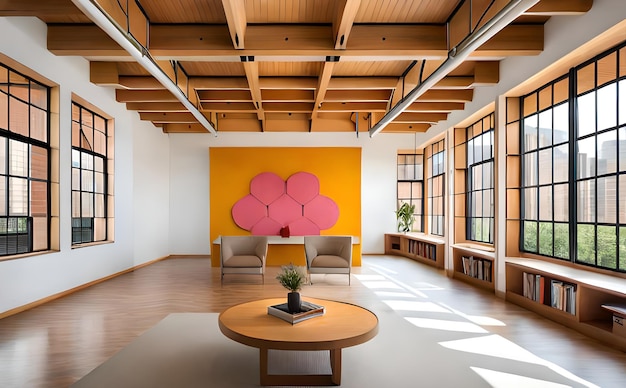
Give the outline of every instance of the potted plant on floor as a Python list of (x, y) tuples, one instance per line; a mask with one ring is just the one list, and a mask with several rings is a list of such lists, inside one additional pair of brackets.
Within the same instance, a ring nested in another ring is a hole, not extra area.
[(415, 213), (415, 204), (411, 204), (404, 202), (396, 212), (397, 219), (398, 223), (398, 231), (403, 232), (407, 232), (411, 231), (411, 229), (415, 220), (414, 211)]
[(281, 270), (276, 277), (280, 284), (288, 290), (290, 291), (287, 296), (288, 306), (289, 312), (294, 313), (300, 312), (301, 307), (301, 303), (299, 291), (304, 283), (306, 278), (306, 275), (302, 269), (290, 263), (289, 265), (281, 267)]

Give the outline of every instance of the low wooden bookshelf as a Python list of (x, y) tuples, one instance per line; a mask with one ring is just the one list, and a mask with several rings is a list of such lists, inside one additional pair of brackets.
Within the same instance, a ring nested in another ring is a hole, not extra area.
[[(519, 305), (525, 308), (621, 350), (626, 352), (626, 334), (621, 331), (614, 331), (614, 313), (605, 306), (626, 306), (626, 279), (575, 268), (570, 266), (536, 259), (518, 258), (506, 258), (506, 300)], [(561, 289), (552, 287), (553, 282), (568, 285), (571, 290), (569, 298), (575, 298), (568, 309), (561, 306), (555, 306), (553, 302), (554, 292)], [(525, 292), (525, 287), (524, 283), (529, 274), (544, 279), (539, 293), (543, 292), (543, 298), (533, 298)]]
[(443, 240), (435, 237), (419, 233), (410, 233), (405, 233), (385, 234), (385, 254), (404, 256), (429, 265), (442, 269), (444, 268), (444, 248), (445, 244)]
[(468, 283), (477, 287), (490, 291), (495, 292), (494, 280), (495, 266), (495, 253), (491, 248), (468, 244), (455, 244), (452, 246), (453, 258), (453, 271), (452, 273), (454, 278)]

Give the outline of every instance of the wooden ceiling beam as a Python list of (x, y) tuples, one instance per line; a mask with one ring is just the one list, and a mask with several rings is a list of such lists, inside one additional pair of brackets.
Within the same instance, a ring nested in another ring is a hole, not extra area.
[(275, 102), (263, 102), (263, 108), (266, 113), (274, 112), (295, 113), (306, 113), (310, 114), (313, 109), (313, 102), (308, 103), (298, 102), (281, 102), (283, 103)]
[(332, 37), (333, 36), (335, 44), (335, 49), (347, 49), (347, 42), (350, 35), (354, 20), (361, 4), (361, 0), (339, 0), (336, 4), (335, 18), (332, 25), (333, 31)]
[(523, 14), (528, 15), (544, 15), (548, 16), (563, 15), (580, 15), (589, 11), (593, 4), (593, 0), (541, 0)]
[(395, 89), (399, 77), (335, 77), (330, 80), (328, 87), (328, 90), (339, 90), (346, 89), (353, 90), (357, 89), (364, 90), (387, 89)]
[(325, 102), (331, 101), (338, 102), (386, 102), (389, 100), (391, 93), (389, 90), (366, 90), (368, 91), (360, 90), (327, 90), (324, 99)]
[(261, 92), (262, 98), (264, 102), (308, 102), (313, 103), (315, 100), (315, 94), (313, 90), (294, 90), (262, 89)]
[(264, 90), (269, 89), (280, 89), (315, 90), (319, 80), (315, 77), (284, 77), (260, 77), (259, 82), (260, 88)]
[(249, 90), (198, 90), (197, 93), (199, 100), (203, 102), (253, 102), (251, 94)]
[(472, 86), (474, 82), (474, 76), (447, 76), (435, 84), (432, 89), (466, 89)]
[[(198, 60), (205, 61), (239, 61), (241, 56), (255, 56), (255, 61), (275, 61), (277, 57), (288, 56), (292, 59), (308, 60), (340, 55), (343, 60), (360, 60), (364, 58), (375, 60), (429, 58), (445, 58), (448, 54), (446, 29), (442, 26), (422, 25), (399, 26), (395, 25), (354, 25), (352, 36), (345, 50), (337, 51), (332, 44), (330, 26), (295, 25), (291, 26), (262, 25), (248, 26), (245, 50), (233, 49), (227, 27), (218, 25), (153, 25), (150, 29), (150, 52), (158, 60), (176, 59), (180, 61)], [(57, 55), (77, 55), (93, 58), (130, 58), (128, 53), (95, 25), (48, 25), (48, 50)], [(475, 51), (471, 57), (477, 59), (491, 59), (514, 55), (537, 55), (543, 50), (543, 26), (532, 24), (507, 26), (493, 38)]]
[(253, 103), (257, 109), (257, 115), (259, 120), (263, 122), (264, 118), (264, 114), (262, 104), (262, 97), (260, 88), (259, 83), (259, 68), (258, 63), (254, 62), (244, 62), (243, 64), (251, 95), (253, 100)]
[(473, 97), (473, 89), (467, 89), (465, 90), (429, 90), (422, 95), (415, 101), (422, 102), (430, 101), (433, 102), (471, 102)]
[(247, 25), (247, 19), (246, 17), (244, 0), (222, 0), (222, 3), (233, 45), (235, 49), (243, 49), (244, 47), (245, 37)]
[(116, 89), (116, 100), (119, 102), (180, 102), (172, 93), (167, 90), (134, 90)]
[(198, 123), (198, 120), (191, 113), (187, 112), (139, 112), (140, 118), (141, 120), (150, 121), (157, 123)]
[(396, 123), (427, 123), (434, 124), (440, 121), (447, 119), (449, 113), (421, 113), (407, 112), (405, 111), (398, 116), (393, 122)]
[(412, 133), (417, 132), (422, 133), (427, 131), (431, 126), (431, 124), (419, 123), (396, 123), (392, 122), (385, 127), (382, 132), (385, 133)]
[(209, 133), (205, 127), (198, 123), (162, 123), (162, 131), (165, 133)]
[(124, 88), (131, 89), (156, 90), (160, 89), (165, 90), (165, 87), (157, 80), (151, 76), (119, 76), (119, 85)]
[(465, 105), (463, 102), (423, 102), (417, 101), (409, 105), (405, 111), (406, 112), (451, 112), (457, 110), (463, 110)]
[(332, 73), (334, 68), (335, 62), (325, 62), (322, 68), (321, 74), (318, 79), (318, 83), (317, 87), (315, 91), (315, 100), (312, 114), (310, 119), (315, 119), (322, 103), (325, 99), (326, 94), (328, 85), (332, 76)]
[(168, 112), (187, 112), (187, 110), (182, 103), (178, 102), (127, 102), (126, 105), (127, 109), (142, 112), (159, 112), (163, 111)]
[(200, 110), (204, 111), (217, 112), (245, 112), (256, 113), (257, 109), (255, 105), (251, 102), (233, 102), (229, 103), (219, 102), (200, 102)]
[(475, 63), (474, 72), (474, 81), (472, 86), (485, 86), (494, 85), (499, 82), (499, 71), (500, 63), (497, 61), (480, 61)]
[(202, 90), (249, 90), (248, 80), (244, 77), (189, 77), (189, 86), (191, 89)]
[(46, 16), (57, 16), (80, 15), (85, 18), (81, 11), (70, 1), (66, 0), (48, 0), (44, 1), (38, 0), (0, 0), (0, 16), (33, 16), (37, 17)]
[(321, 107), (318, 111), (319, 113), (326, 112), (385, 112), (387, 108), (387, 102), (349, 102), (345, 103), (337, 102), (324, 102)]

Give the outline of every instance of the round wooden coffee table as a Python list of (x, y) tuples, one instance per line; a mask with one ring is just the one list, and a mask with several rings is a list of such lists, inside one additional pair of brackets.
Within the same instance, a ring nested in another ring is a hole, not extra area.
[[(223, 334), (234, 341), (260, 349), (260, 385), (339, 385), (341, 381), (341, 352), (342, 348), (361, 344), (375, 337), (378, 331), (378, 319), (374, 313), (362, 307), (346, 303), (310, 298), (302, 299), (325, 307), (325, 314), (294, 324), (294, 325), (267, 313), (267, 306), (285, 303), (286, 297), (253, 301), (232, 306), (221, 313), (219, 317), (219, 328)], [(268, 374), (268, 349), (309, 351), (329, 350), (332, 375), (282, 375)]]

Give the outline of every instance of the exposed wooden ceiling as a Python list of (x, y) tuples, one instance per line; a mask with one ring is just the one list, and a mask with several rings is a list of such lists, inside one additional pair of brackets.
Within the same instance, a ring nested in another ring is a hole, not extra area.
[[(97, 4), (126, 32), (130, 33), (218, 132), (235, 131), (267, 131), (324, 132), (367, 131), (405, 96), (439, 67), (446, 59), (450, 50), (477, 28), (484, 24), (509, 2), (504, 0), (214, 0), (97, 0)], [(48, 50), (57, 55), (79, 55), (90, 60), (91, 83), (116, 88), (116, 99), (165, 132), (208, 132), (181, 101), (75, 5), (78, 0), (0, 0), (0, 16), (36, 16), (48, 25)], [(499, 61), (507, 57), (538, 54), (543, 50), (545, 22), (553, 15), (577, 15), (589, 10), (594, 0), (541, 0), (490, 39), (398, 115), (382, 132), (423, 132), (472, 100), (475, 87), (494, 85), (499, 82)]]

